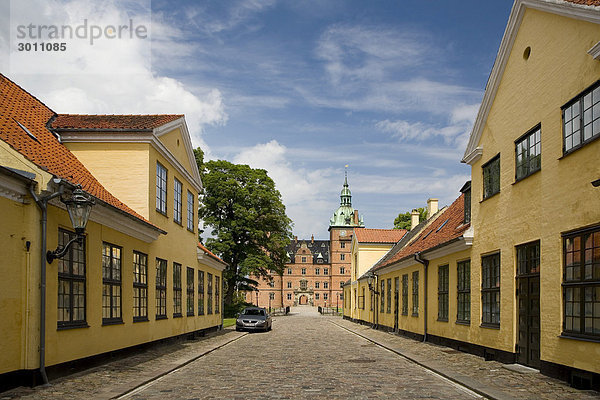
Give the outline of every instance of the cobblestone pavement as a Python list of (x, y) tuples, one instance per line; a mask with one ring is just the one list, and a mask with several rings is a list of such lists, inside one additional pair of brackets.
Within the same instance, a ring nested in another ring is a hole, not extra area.
[[(502, 364), (442, 347), (375, 330), (335, 317), (323, 317), (310, 307), (298, 307), (288, 316), (275, 318), (272, 332), (247, 334), (228, 329), (198, 340), (154, 346), (146, 351), (53, 381), (50, 387), (20, 388), (0, 394), (0, 399), (107, 399), (115, 397), (138, 387), (124, 397), (136, 400), (165, 399), (330, 398), (472, 399), (478, 396), (451, 381), (455, 380), (497, 399), (600, 399), (600, 393), (574, 390), (560, 381), (535, 373), (524, 374), (505, 369)], [(399, 353), (450, 378), (446, 379), (395, 353)]]
[(299, 308), (292, 310), (292, 315), (275, 319), (272, 332), (251, 334), (197, 360), (128, 397), (135, 400), (174, 398), (185, 399), (241, 399), (264, 398), (281, 399), (304, 398), (347, 398), (374, 399), (378, 398), (429, 399), (471, 399), (475, 397), (446, 379), (441, 378), (420, 367), (329, 322), (334, 317), (323, 317), (315, 313), (297, 312), (305, 309)]
[(415, 361), (435, 370), (452, 379), (456, 379), (493, 397), (501, 399), (571, 399), (575, 400), (584, 399), (600, 399), (600, 393), (593, 391), (583, 391), (572, 388), (562, 381), (551, 378), (536, 372), (521, 373), (506, 369), (504, 364), (493, 361), (486, 361), (481, 357), (457, 351), (450, 348), (429, 343), (423, 343), (402, 336), (375, 330), (368, 327), (337, 318), (331, 322), (353, 331), (406, 356)]
[(48, 387), (39, 386), (34, 388), (20, 387), (0, 394), (0, 400), (17, 399), (46, 399), (50, 400), (85, 399), (91, 400), (108, 399), (138, 386), (149, 380), (166, 373), (192, 359), (247, 334), (228, 329), (219, 332), (209, 334), (205, 337), (199, 339), (167, 344), (159, 344), (132, 356), (126, 357), (83, 371), (51, 381)]

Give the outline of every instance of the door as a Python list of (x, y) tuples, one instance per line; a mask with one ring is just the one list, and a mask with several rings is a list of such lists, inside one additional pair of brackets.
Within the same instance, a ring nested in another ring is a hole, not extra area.
[(299, 304), (302, 305), (306, 305), (307, 303), (307, 296), (303, 295), (301, 295), (299, 299)]
[(540, 364), (540, 274), (536, 275), (518, 278), (518, 310), (519, 314), (518, 333), (518, 344), (517, 359), (518, 363), (539, 369)]
[(398, 330), (399, 305), (399, 277), (395, 277), (394, 282), (394, 290), (395, 288), (394, 295), (394, 331), (397, 332)]

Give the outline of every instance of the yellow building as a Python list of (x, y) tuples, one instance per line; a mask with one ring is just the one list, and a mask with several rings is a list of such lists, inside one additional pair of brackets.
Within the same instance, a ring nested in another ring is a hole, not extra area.
[(406, 230), (402, 229), (378, 229), (354, 228), (352, 237), (351, 250), (351, 278), (349, 287), (350, 301), (347, 313), (343, 315), (353, 320), (364, 321), (370, 321), (370, 317), (368, 314), (372, 313), (371, 300), (369, 290), (365, 283), (358, 279), (363, 275), (397, 243), (406, 234)]
[(516, 362), (539, 369), (543, 373), (566, 380), (578, 387), (600, 389), (600, 140), (600, 26), (600, 1), (517, 0), (514, 5), (463, 160), (471, 166), (472, 181), (463, 187), (461, 197), (415, 237), (408, 237), (372, 268), (376, 275), (373, 289), (381, 296), (371, 321), (383, 329), (395, 330), (413, 337), (447, 345), (504, 362)]
[(482, 326), (473, 336), (473, 342), (513, 355), (518, 362), (538, 368), (545, 373), (587, 385), (593, 382), (600, 389), (600, 203), (600, 189), (592, 185), (600, 176), (600, 117), (600, 1), (578, 2), (518, 1), (514, 5), (463, 160), (471, 166), (473, 203), (472, 222), (476, 238), (472, 247), (473, 315)]
[[(197, 242), (197, 205), (201, 184), (184, 118), (178, 115), (128, 116), (96, 116), (58, 115), (6, 77), (0, 75), (0, 251), (4, 255), (0, 265), (0, 350), (0, 384), (30, 383), (41, 376), (45, 380), (45, 367), (59, 368), (64, 363), (158, 340), (220, 328), (222, 324), (222, 274), (225, 264)], [(58, 249), (77, 237), (62, 199), (69, 199), (77, 184), (95, 200), (82, 242), (75, 241), (63, 257), (47, 261), (46, 250)]]

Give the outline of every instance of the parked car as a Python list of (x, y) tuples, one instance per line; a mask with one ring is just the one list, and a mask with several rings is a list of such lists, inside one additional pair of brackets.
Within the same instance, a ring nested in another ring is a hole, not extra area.
[(248, 330), (249, 331), (259, 331), (257, 330), (268, 331), (272, 329), (272, 318), (265, 308), (255, 307), (246, 307), (238, 316), (236, 322), (236, 331)]

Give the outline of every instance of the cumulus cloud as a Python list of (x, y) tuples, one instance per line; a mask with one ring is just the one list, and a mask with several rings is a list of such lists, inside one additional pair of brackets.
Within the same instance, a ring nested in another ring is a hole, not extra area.
[[(58, 113), (106, 114), (145, 114), (162, 113), (185, 114), (195, 146), (201, 145), (210, 154), (210, 150), (201, 138), (205, 126), (225, 124), (228, 118), (222, 93), (216, 87), (195, 87), (193, 91), (177, 79), (159, 75), (155, 64), (169, 62), (169, 58), (162, 57), (152, 58), (150, 41), (152, 31), (157, 35), (153, 42), (159, 50), (171, 47), (183, 53), (179, 29), (167, 24), (157, 16), (150, 20), (150, 3), (122, 1), (109, 0), (101, 3), (78, 0), (33, 0), (26, 2), (11, 2), (11, 20), (13, 24), (26, 23), (80, 26), (86, 19), (88, 25), (109, 26), (133, 21), (134, 26), (146, 26), (149, 30), (147, 39), (98, 39), (92, 46), (87, 40), (65, 40), (68, 48), (65, 52), (46, 55), (32, 52), (24, 56), (10, 52), (10, 69), (7, 75), (29, 91), (37, 96)], [(4, 47), (0, 49), (5, 54), (11, 50)], [(14, 26), (8, 34), (14, 35)], [(7, 42), (0, 40), (0, 44)]]
[(318, 169), (295, 168), (289, 160), (289, 149), (274, 139), (269, 142), (260, 144), (244, 149), (233, 158), (233, 162), (239, 164), (246, 164), (254, 168), (261, 168), (266, 170), (275, 183), (282, 196), (283, 202), (286, 206), (287, 215), (294, 221), (294, 233), (300, 237), (308, 238), (312, 234), (318, 237), (326, 238), (329, 219), (335, 210), (341, 187), (341, 172), (330, 168)]

